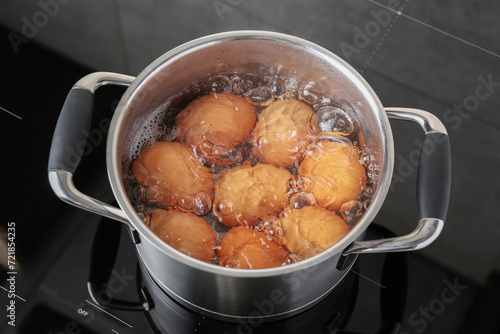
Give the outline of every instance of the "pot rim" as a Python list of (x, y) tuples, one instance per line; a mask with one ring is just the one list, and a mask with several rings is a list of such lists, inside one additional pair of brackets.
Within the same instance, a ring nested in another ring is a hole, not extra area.
[[(375, 217), (384, 201), (389, 189), (393, 171), (394, 155), (394, 149), (392, 133), (388, 118), (381, 103), (373, 90), (360, 74), (346, 62), (338, 56), (324, 48), (301, 38), (281, 33), (257, 30), (238, 30), (219, 33), (202, 37), (183, 44), (167, 52), (148, 65), (136, 78), (125, 92), (117, 106), (111, 122), (107, 142), (107, 163), (108, 175), (112, 189), (119, 206), (125, 213), (131, 223), (140, 235), (141, 242), (147, 240), (153, 245), (167, 255), (182, 263), (211, 273), (233, 277), (264, 277), (282, 275), (314, 266), (340, 254), (354, 241), (362, 234)], [(310, 258), (288, 265), (263, 269), (240, 269), (223, 267), (195, 259), (176, 250), (164, 242), (145, 225), (132, 206), (122, 185), (121, 170), (122, 162), (117, 160), (117, 141), (123, 119), (130, 104), (141, 87), (160, 70), (170, 62), (198, 49), (214, 45), (238, 40), (257, 40), (279, 42), (297, 48), (304, 49), (332, 65), (356, 85), (366, 99), (371, 109), (379, 114), (379, 119), (383, 130), (382, 137), (384, 155), (380, 165), (379, 184), (372, 200), (364, 215), (345, 237), (324, 251)], [(140, 253), (140, 243), (137, 249)]]

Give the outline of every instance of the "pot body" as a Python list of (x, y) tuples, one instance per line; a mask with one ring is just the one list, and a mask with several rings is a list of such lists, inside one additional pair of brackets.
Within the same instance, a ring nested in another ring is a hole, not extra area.
[[(331, 333), (331, 323), (334, 322), (336, 328), (342, 328), (349, 319), (356, 300), (359, 276), (351, 270), (339, 283), (331, 293), (317, 305), (308, 309), (300, 314), (285, 318), (280, 321), (264, 322), (262, 316), (272, 313), (277, 304), (268, 299), (259, 301), (251, 315), (263, 315), (259, 318), (239, 318), (234, 322), (221, 321), (180, 306), (156, 283), (144, 267), (140, 265), (141, 273), (141, 286), (149, 292), (154, 307), (148, 313), (160, 333), (191, 333), (195, 332), (210, 333), (252, 333), (256, 332), (263, 334), (285, 333), (289, 334), (311, 332), (316, 333)], [(356, 263), (353, 268), (357, 268)]]
[[(145, 69), (132, 83), (123, 96), (112, 119), (108, 140), (107, 165), (112, 188), (119, 205), (126, 215), (135, 236), (139, 256), (145, 267), (161, 288), (180, 302), (200, 312), (224, 319), (235, 319), (240, 317), (274, 319), (297, 313), (322, 299), (345, 275), (350, 266), (342, 253), (350, 244), (362, 238), (363, 233), (375, 216), (384, 201), (392, 177), (393, 155), (392, 135), (386, 114), (378, 98), (360, 75), (345, 62), (330, 52), (305, 40), (282, 34), (258, 31), (239, 31), (208, 36), (185, 44), (163, 55)], [(314, 81), (314, 86), (325, 95), (341, 98), (350, 102), (354, 108), (359, 125), (362, 129), (365, 143), (373, 154), (372, 163), (377, 166), (373, 198), (365, 214), (344, 238), (325, 251), (304, 261), (282, 267), (253, 270), (225, 268), (202, 262), (184, 255), (164, 243), (147, 228), (136, 213), (127, 196), (127, 175), (130, 162), (130, 151), (141, 128), (151, 115), (151, 111), (161, 108), (167, 99), (180, 95), (194, 84), (202, 81), (215, 74), (226, 73), (253, 73), (264, 70), (273, 69), (281, 76), (293, 77), (300, 86)]]
[(349, 255), (349, 259), (340, 261), (341, 266), (337, 267), (342, 256), (341, 251), (323, 261), (316, 261), (305, 264), (300, 262), (293, 266), (279, 272), (272, 270), (247, 270), (226, 268), (208, 264), (212, 268), (190, 265), (186, 262), (170, 256), (166, 256), (149, 242), (142, 242), (137, 245), (140, 261), (157, 284), (166, 293), (181, 304), (208, 317), (216, 319), (235, 322), (242, 318), (252, 318), (268, 321), (286, 318), (308, 309), (318, 303), (336, 287), (348, 273), (358, 255)]

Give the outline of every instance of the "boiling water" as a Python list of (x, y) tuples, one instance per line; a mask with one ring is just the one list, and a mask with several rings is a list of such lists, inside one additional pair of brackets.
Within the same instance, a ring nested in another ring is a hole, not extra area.
[[(255, 108), (257, 116), (275, 100), (296, 99), (312, 107), (313, 112), (308, 127), (311, 129), (315, 128), (321, 131), (320, 135), (311, 133), (304, 139), (309, 144), (319, 140), (341, 140), (353, 144), (360, 153), (360, 162), (366, 169), (367, 181), (360, 196), (355, 200), (343, 204), (338, 214), (343, 217), (351, 229), (361, 217), (372, 199), (374, 186), (378, 180), (378, 168), (369, 149), (364, 144), (364, 138), (356, 111), (350, 103), (337, 96), (327, 96), (318, 92), (313, 81), (304, 84), (291, 77), (282, 77), (274, 75), (224, 73), (213, 75), (204, 81), (194, 85), (182, 95), (168, 99), (159, 107), (151, 113), (134, 140), (128, 156), (128, 166), (132, 164), (142, 150), (156, 141), (179, 141), (179, 130), (175, 125), (175, 116), (196, 98), (212, 93), (218, 94), (227, 93), (246, 97)], [(259, 157), (252, 154), (252, 145), (249, 141), (239, 145), (234, 149), (217, 146), (212, 147), (212, 153), (228, 161), (222, 166), (211, 165), (205, 161), (205, 165), (210, 168), (216, 181), (229, 169), (248, 163), (255, 166), (259, 161)], [(144, 219), (145, 224), (149, 226), (150, 220), (149, 213), (158, 208), (167, 209), (155, 200), (153, 184), (138, 183), (131, 171), (127, 174), (128, 195), (135, 209)], [(315, 196), (306, 190), (312, 188), (311, 180), (297, 175), (298, 165), (287, 168), (294, 177), (290, 180), (289, 193), (289, 207), (296, 208), (315, 204)], [(204, 203), (196, 198), (185, 200), (192, 205), (185, 210), (194, 212), (203, 217), (214, 229), (218, 235), (218, 240), (230, 229), (217, 221), (211, 212), (212, 203)], [(282, 233), (271, 223), (262, 224), (257, 229), (273, 234)], [(197, 210), (196, 204), (202, 209)]]

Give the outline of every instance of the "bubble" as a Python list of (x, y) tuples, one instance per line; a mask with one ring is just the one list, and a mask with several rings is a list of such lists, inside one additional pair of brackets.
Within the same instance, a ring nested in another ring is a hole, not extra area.
[(268, 227), (273, 225), (278, 224), (278, 218), (275, 216), (274, 216), (270, 215), (272, 216), (268, 216), (262, 219), (262, 225), (268, 228)]
[(232, 77), (229, 82), (231, 91), (234, 94), (239, 94), (243, 92), (244, 91), (242, 87), (243, 81), (240, 77), (235, 75), (235, 76)]
[(137, 158), (137, 155), (141, 152), (143, 148), (151, 144), (156, 141), (162, 136), (164, 128), (159, 124), (163, 124), (162, 121), (166, 114), (167, 106), (170, 102), (170, 100), (161, 105), (152, 112), (142, 125), (138, 124), (134, 124), (134, 126), (141, 126), (141, 130), (137, 134), (135, 138), (132, 141), (129, 152), (129, 160), (133, 160)]
[(231, 149), (222, 145), (216, 145), (218, 144), (214, 145), (211, 151), (212, 154), (216, 156), (224, 157), (225, 156), (229, 156)]
[[(317, 161), (321, 159), (321, 155), (323, 151), (315, 142), (307, 147), (305, 154), (305, 156), (309, 156), (312, 159)], [(313, 156), (313, 152), (317, 152), (317, 154)]]
[(176, 139), (180, 134), (181, 133), (181, 129), (177, 126), (172, 126), (170, 129), (166, 130), (166, 131), (163, 135), (162, 140), (167, 141), (172, 141)]
[(233, 162), (234, 163), (241, 163), (243, 161), (243, 157), (241, 152), (238, 150), (231, 150), (230, 153), (230, 158)]
[(179, 195), (176, 202), (179, 207), (181, 209), (189, 212), (193, 210), (194, 199), (192, 195), (187, 193), (182, 193), (184, 194)]
[(254, 229), (256, 230), (254, 231), (260, 232), (264, 232), (265, 230), (264, 226), (263, 224), (260, 224), (256, 225)]
[(354, 125), (351, 119), (348, 114), (341, 109), (335, 106), (327, 105), (329, 106), (320, 106), (313, 111), (312, 125), (316, 124), (319, 129), (324, 132), (338, 133), (339, 135), (346, 136), (350, 135), (354, 130)]
[(256, 224), (255, 230), (265, 233), (268, 239), (273, 241), (282, 247), (286, 241), (283, 237), (284, 233), (283, 229), (279, 220), (276, 216), (266, 216), (257, 226)]
[(285, 264), (290, 264), (299, 262), (301, 259), (298, 255), (294, 253), (289, 253), (285, 258)]
[(214, 145), (211, 152), (215, 159), (219, 161), (224, 163), (225, 165), (229, 165), (239, 163), (243, 160), (242, 154), (239, 150), (231, 149), (222, 145)]
[[(225, 267), (234, 268), (240, 268), (240, 259), (238, 258), (230, 258), (230, 259), (226, 261), (226, 263)], [(241, 257), (245, 258), (242, 254)], [(251, 269), (251, 264), (250, 267)]]
[(379, 176), (377, 172), (367, 172), (367, 177), (373, 184), (377, 184), (379, 180)]
[[(215, 145), (204, 136), (203, 137), (200, 143), (201, 150), (204, 150), (209, 152), (213, 150), (214, 146)], [(185, 137), (188, 137), (188, 132), (190, 136), (191, 134), (189, 133), (192, 130), (189, 130), (185, 133), (187, 133)], [(197, 135), (196, 133), (195, 136)]]
[(370, 162), (366, 167), (368, 180), (374, 185), (378, 184), (380, 167), (375, 161), (375, 157), (372, 155), (370, 155)]
[(145, 192), (146, 196), (147, 202), (157, 202), (161, 200), (162, 198), (162, 192), (160, 188), (161, 187), (155, 186), (149, 186), (151, 187), (147, 187)]
[(301, 191), (308, 192), (313, 190), (314, 186), (314, 181), (311, 179), (307, 177), (299, 176), (297, 180), (297, 183), (298, 187)]
[(289, 198), (289, 206), (293, 209), (297, 210), (301, 209), (306, 206), (310, 206), (317, 205), (317, 200), (313, 193), (299, 192), (292, 194)]
[(249, 98), (251, 101), (251, 103), (257, 106), (267, 106), (271, 104), (274, 100), (274, 96), (272, 90), (267, 86), (262, 86), (250, 90), (245, 93), (245, 96)]
[(360, 162), (361, 165), (368, 168), (372, 168), (372, 166), (371, 162), (373, 158), (370, 151), (369, 152), (368, 148), (365, 147), (361, 149), (359, 162)]
[(251, 88), (252, 88), (253, 84), (250, 80), (247, 80), (237, 75), (235, 75), (231, 78), (230, 83), (230, 87), (233, 94), (241, 94), (247, 90)]
[(144, 211), (138, 211), (137, 213), (139, 217), (147, 227), (150, 227), (151, 225), (151, 220), (149, 214), (148, 214)]
[(203, 192), (200, 192), (194, 196), (194, 202), (193, 209), (194, 213), (198, 215), (202, 215), (208, 213), (211, 209), (211, 201), (210, 197), (207, 193)]
[(279, 98), (283, 97), (286, 93), (287, 89), (286, 85), (284, 81), (278, 78), (274, 77), (267, 77), (267, 86), (269, 87), (273, 94), (275, 98)]
[(269, 238), (277, 238), (280, 242), (283, 236), (283, 230), (281, 226), (277, 220), (273, 220), (268, 222), (264, 224), (264, 228), (263, 232), (267, 234)]
[(316, 143), (317, 139), (317, 136), (311, 132), (315, 132), (312, 129), (308, 128), (308, 133), (306, 136), (302, 137), (300, 141), (301, 149), (303, 150), (307, 148), (309, 146)]
[(145, 186), (151, 186), (158, 185), (160, 181), (159, 180), (159, 179), (154, 176), (150, 175), (143, 179), (142, 184)]
[(241, 84), (242, 89), (245, 91), (250, 90), (254, 85), (252, 81), (247, 79), (244, 79)]
[(281, 227), (277, 226), (276, 227), (274, 230), (276, 232), (274, 233), (275, 237), (279, 238), (283, 243), (284, 238), (283, 240), (283, 229)]
[(160, 137), (165, 134), (167, 130), (167, 126), (162, 122), (161, 121), (158, 125), (158, 136)]
[(200, 94), (203, 90), (204, 92), (204, 89), (201, 85), (197, 83), (197, 84), (194, 85), (191, 90), (192, 90), (192, 91), (195, 95)]
[(230, 80), (227, 76), (221, 75), (217, 75), (213, 77), (207, 82), (208, 87), (215, 93), (226, 93), (230, 91), (231, 89), (231, 84)]
[(320, 102), (321, 100), (321, 94), (315, 91), (314, 87), (314, 83), (309, 83), (299, 89), (299, 99), (303, 102), (310, 105), (313, 105)]
[(323, 132), (319, 134), (317, 138), (319, 140), (328, 140), (328, 141), (344, 143), (350, 146), (354, 145), (348, 138), (341, 136), (337, 133), (331, 132)]
[(345, 222), (351, 223), (357, 221), (363, 214), (365, 210), (364, 204), (360, 202), (355, 200), (353, 200), (343, 204), (340, 211), (341, 211), (342, 217), (347, 221)]
[(298, 92), (298, 88), (300, 83), (300, 79), (291, 76), (287, 76), (285, 77), (281, 77), (285, 83), (286, 87), (286, 93), (280, 99), (297, 98)]
[(144, 188), (142, 186), (138, 185), (136, 185), (133, 189), (133, 195), (135, 199), (140, 200), (141, 200), (144, 194)]
[(362, 193), (361, 195), (362, 197), (367, 199), (372, 198), (374, 190), (373, 191), (373, 187), (369, 186), (364, 186), (366, 187), (363, 187)]
[[(245, 73), (244, 75), (244, 79), (247, 83), (247, 89), (245, 90), (248, 90), (252, 88), (259, 87), (263, 82), (263, 75), (258, 74), (254, 73)], [(251, 86), (250, 84), (251, 82)]]
[(293, 209), (300, 209), (308, 205), (307, 200), (307, 199), (304, 193), (293, 193), (289, 198), (289, 206)]
[(335, 101), (330, 98), (326, 96), (321, 96), (321, 98), (319, 100), (317, 104), (320, 105), (329, 105), (333, 103), (335, 103), (333, 102)]
[(234, 205), (232, 201), (228, 199), (220, 199), (216, 205), (215, 210), (216, 208), (216, 210), (220, 217), (227, 216), (233, 214), (234, 210)]

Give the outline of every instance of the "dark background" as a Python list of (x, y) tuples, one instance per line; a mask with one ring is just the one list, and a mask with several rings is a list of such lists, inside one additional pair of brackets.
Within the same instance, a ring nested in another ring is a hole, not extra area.
[[(363, 75), (385, 106), (402, 106), (427, 110), (439, 117), (447, 128), (451, 139), (452, 161), (452, 194), (446, 226), (438, 240), (427, 248), (412, 255), (420, 261), (412, 275), (433, 298), (418, 300), (409, 314), (439, 298), (447, 281), (457, 279), (468, 287), (424, 332), (468, 333), (463, 316), (471, 317), (483, 324), (486, 333), (498, 333), (497, 322), (486, 314), (499, 296), (498, 277), (500, 270), (500, 220), (497, 213), (500, 196), (500, 182), (496, 173), (500, 160), (500, 4), (495, 1), (375, 1), (367, 0), (343, 1), (252, 1), (226, 0), (204, 1), (144, 1), (139, 4), (132, 1), (21, 1), (7, 0), (0, 5), (0, 108), (1, 140), (4, 151), (1, 169), (4, 181), (0, 226), (16, 222), (16, 254), (18, 267), (27, 269), (17, 277), (19, 289), (27, 294), (56, 256), (67, 246), (79, 231), (78, 226), (96, 218), (91, 214), (83, 214), (74, 219), (75, 209), (57, 200), (48, 185), (46, 168), (51, 139), (60, 109), (71, 86), (84, 75), (100, 70), (136, 75), (153, 60), (170, 49), (192, 39), (216, 32), (240, 29), (261, 29), (287, 33), (310, 40), (341, 56)], [(400, 234), (408, 233), (416, 226), (415, 172), (406, 173), (403, 166), (417, 147), (422, 135), (417, 125), (391, 121), (396, 149), (395, 172), (405, 181), (395, 182), (376, 221)], [(83, 190), (100, 198), (111, 199), (105, 175), (104, 148), (101, 144), (84, 162), (87, 175), (77, 175), (75, 182)], [(96, 95), (95, 123), (112, 116), (113, 108), (122, 91), (115, 88), (105, 88)], [(407, 324), (407, 332), (416, 333), (420, 327)], [(0, 248), (1, 264), (5, 261), (5, 248)], [(30, 273), (29, 268), (41, 263), (41, 269)], [(386, 6), (395, 8), (401, 14), (388, 10)], [(485, 88), (485, 80), (493, 83)]]

